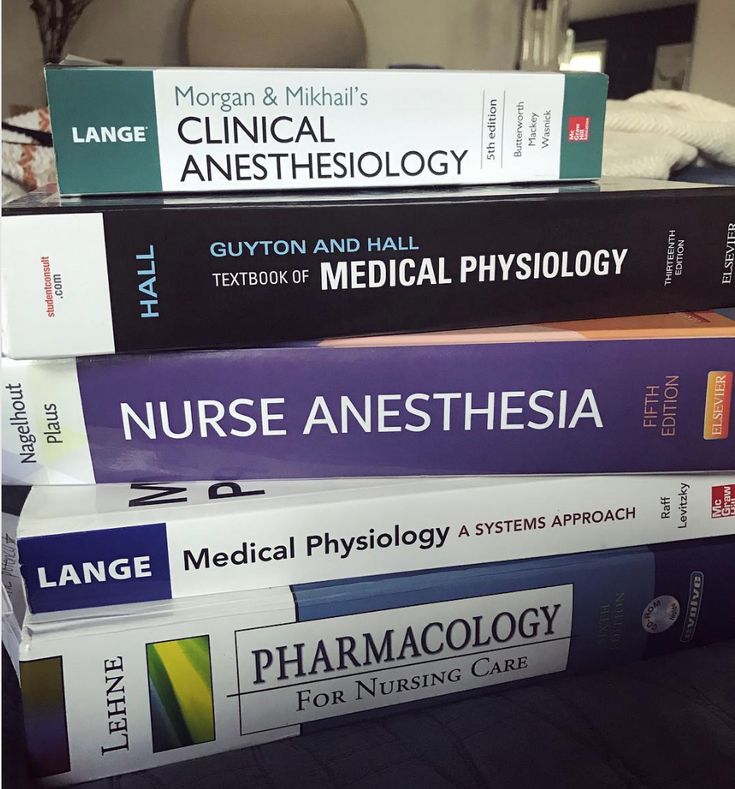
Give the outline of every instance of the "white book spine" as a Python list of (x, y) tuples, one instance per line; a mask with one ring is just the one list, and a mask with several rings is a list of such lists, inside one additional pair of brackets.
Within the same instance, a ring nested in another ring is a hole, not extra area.
[[(49, 68), (47, 82), (61, 192), (69, 194), (117, 192), (164, 192), (445, 185), (593, 178), (599, 176), (607, 78), (600, 74), (438, 71), (434, 70), (308, 70), (69, 68)], [(107, 95), (104, 103), (91, 100), (101, 90)]]
[(459, 478), (398, 480), (208, 483), (150, 486), (33, 487), (21, 516), (19, 538), (21, 563), (31, 609), (39, 612), (253, 589), (620, 548), (726, 535), (735, 532), (735, 479), (730, 475), (697, 475)]

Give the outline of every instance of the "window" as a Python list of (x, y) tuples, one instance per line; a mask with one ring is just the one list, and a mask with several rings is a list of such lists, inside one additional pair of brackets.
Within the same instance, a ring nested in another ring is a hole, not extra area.
[(594, 41), (588, 41), (579, 43), (575, 43), (570, 57), (568, 62), (562, 64), (561, 68), (565, 71), (579, 71), (600, 72), (604, 71), (607, 45), (607, 40), (598, 40)]

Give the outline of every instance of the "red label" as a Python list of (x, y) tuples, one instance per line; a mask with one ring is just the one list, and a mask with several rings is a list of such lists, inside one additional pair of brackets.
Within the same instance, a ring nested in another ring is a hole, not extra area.
[(735, 485), (731, 484), (712, 487), (711, 510), (711, 518), (735, 517)]
[(568, 120), (568, 132), (567, 139), (571, 142), (586, 142), (589, 138), (590, 116), (570, 116)]

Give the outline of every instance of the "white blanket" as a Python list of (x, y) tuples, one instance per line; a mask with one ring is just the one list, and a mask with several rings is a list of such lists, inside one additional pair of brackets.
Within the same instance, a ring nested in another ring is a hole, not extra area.
[(611, 100), (607, 102), (603, 164), (603, 174), (611, 176), (627, 176), (667, 179), (672, 171), (692, 163), (699, 157), (707, 161), (735, 167), (735, 107), (687, 92), (668, 90), (652, 90), (637, 95), (625, 101)]

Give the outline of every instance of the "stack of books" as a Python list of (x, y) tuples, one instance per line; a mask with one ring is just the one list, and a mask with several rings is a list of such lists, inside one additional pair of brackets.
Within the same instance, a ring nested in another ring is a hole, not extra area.
[(131, 771), (300, 734), (345, 719), (568, 671), (587, 670), (735, 635), (735, 475), (731, 411), (735, 354), (735, 262), (735, 189), (599, 179), (606, 81), (603, 75), (429, 72), (187, 70), (60, 67), (46, 72), (61, 193), (38, 192), (9, 206), (3, 235), (4, 327), (3, 448), (7, 507), (17, 518), (17, 537), (5, 536), (22, 575), (28, 609), (20, 637), (19, 662), (28, 746), (36, 773), (59, 785)]

